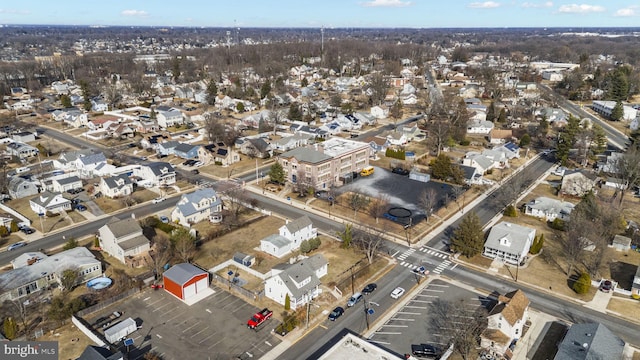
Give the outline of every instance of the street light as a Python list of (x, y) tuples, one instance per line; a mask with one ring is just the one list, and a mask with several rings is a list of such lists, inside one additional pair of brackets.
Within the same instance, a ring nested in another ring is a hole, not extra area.
[(379, 304), (371, 301), (366, 301), (366, 298), (363, 302), (365, 314), (365, 318), (368, 331), (370, 328), (369, 315), (373, 315), (375, 313), (374, 309), (369, 306), (371, 305), (380, 306)]

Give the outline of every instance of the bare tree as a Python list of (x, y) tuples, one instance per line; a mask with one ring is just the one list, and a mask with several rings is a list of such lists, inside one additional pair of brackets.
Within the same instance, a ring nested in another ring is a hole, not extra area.
[(60, 280), (60, 284), (65, 292), (70, 292), (77, 285), (79, 278), (80, 280), (80, 275), (77, 269), (73, 268), (69, 268), (62, 271), (62, 276)]
[(437, 192), (433, 188), (429, 188), (422, 191), (419, 200), (420, 205), (424, 211), (427, 222), (428, 222), (430, 216), (432, 215), (434, 208), (437, 204), (438, 199), (437, 198)]
[(354, 221), (356, 218), (358, 210), (359, 211), (363, 209), (368, 205), (369, 201), (368, 197), (362, 194), (356, 192), (352, 192), (348, 198), (348, 202), (349, 206), (353, 211), (354, 209)]
[(387, 232), (386, 226), (381, 229), (375, 228), (370, 228), (353, 230), (352, 240), (351, 240), (353, 244), (363, 251), (370, 265), (372, 263), (379, 247), (382, 243)]
[(370, 83), (370, 87), (372, 91), (371, 99), (371, 105), (380, 105), (386, 96), (389, 85), (387, 81), (382, 74), (376, 72), (371, 78)]
[(389, 203), (389, 196), (386, 194), (379, 194), (370, 202), (368, 210), (370, 215), (375, 218), (377, 224), (379, 222), (379, 218), (383, 216), (388, 209)]
[(619, 203), (622, 204), (626, 190), (630, 190), (634, 186), (640, 185), (640, 148), (637, 144), (633, 144), (625, 153), (617, 159), (614, 165), (616, 174), (623, 182), (621, 189), (616, 188), (614, 196), (619, 195)]
[(157, 277), (161, 275), (164, 267), (164, 265), (168, 263), (172, 256), (171, 242), (168, 236), (161, 232), (158, 232), (153, 238), (153, 245), (152, 250), (150, 253), (151, 262), (147, 264), (152, 271), (153, 271), (155, 276)]
[(440, 340), (444, 343), (452, 343), (455, 351), (459, 353), (462, 359), (473, 359), (474, 351), (479, 345), (479, 336), (487, 326), (487, 312), (485, 308), (469, 303), (463, 299), (452, 301), (438, 299), (429, 305), (429, 312), (431, 315), (429, 319), (428, 327), (434, 331), (444, 335)]
[(255, 206), (257, 204), (256, 200), (249, 197), (248, 195), (240, 185), (231, 181), (219, 182), (218, 192), (224, 196), (223, 223), (229, 228), (236, 226), (239, 222), (241, 213), (246, 209), (245, 205)]

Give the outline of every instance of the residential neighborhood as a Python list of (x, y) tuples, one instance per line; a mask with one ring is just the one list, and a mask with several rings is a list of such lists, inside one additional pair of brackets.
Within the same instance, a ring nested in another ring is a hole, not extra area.
[[(273, 30), (276, 35), (237, 29), (213, 34), (209, 28), (187, 33), (180, 28), (137, 29), (138, 38), (114, 29), (96, 28), (84, 38), (72, 29), (61, 30), (65, 38), (51, 54), (41, 47), (0, 48), (0, 83), (4, 108), (0, 112), (0, 149), (2, 156), (0, 215), (0, 303), (3, 341), (57, 341), (62, 357), (77, 359), (249, 359), (427, 358), (440, 359), (634, 359), (640, 357), (640, 301), (640, 148), (637, 144), (640, 96), (635, 63), (615, 44), (615, 54), (598, 52), (566, 55), (554, 47), (554, 51), (501, 49), (500, 36), (489, 31), (437, 36), (383, 31), (389, 39), (331, 29)], [(528, 34), (503, 40), (512, 45), (520, 41), (554, 45), (548, 39)], [(552, 33), (589, 49), (600, 49), (574, 34)], [(11, 39), (22, 39), (13, 29), (0, 28)], [(598, 41), (615, 41), (597, 32)]]

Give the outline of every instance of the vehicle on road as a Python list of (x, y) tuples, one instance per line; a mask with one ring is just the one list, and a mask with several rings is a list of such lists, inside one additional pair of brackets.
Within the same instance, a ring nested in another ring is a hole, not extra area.
[(412, 354), (417, 357), (426, 358), (436, 358), (440, 352), (438, 348), (432, 345), (428, 344), (411, 344)]
[(419, 266), (421, 267), (416, 268), (413, 270), (412, 271), (416, 274), (423, 274), (421, 275), (429, 274), (429, 273), (424, 266)]
[(273, 313), (274, 312), (268, 309), (269, 308), (264, 308), (264, 309), (259, 312), (258, 312), (252, 316), (252, 318), (248, 320), (247, 325), (250, 329), (255, 329), (258, 327), (267, 320), (272, 317)]
[(25, 242), (17, 242), (11, 245), (7, 248), (7, 251), (11, 251), (25, 246), (28, 244)]
[(410, 171), (406, 169), (398, 167), (394, 168), (392, 170), (393, 173), (405, 176), (409, 175)]
[(154, 198), (152, 201), (152, 203), (156, 204), (161, 202), (165, 200), (165, 198), (163, 197), (157, 197), (159, 198)]
[(345, 310), (341, 307), (337, 307), (329, 314), (328, 318), (329, 320), (334, 321), (338, 318), (343, 315), (344, 311)]
[(366, 295), (370, 294), (371, 293), (377, 289), (377, 284), (373, 283), (370, 283), (365, 286), (361, 292)]
[(401, 287), (397, 287), (392, 291), (391, 295), (390, 293), (391, 298), (396, 299), (400, 298), (404, 293), (405, 291), (405, 289)]
[(352, 307), (357, 304), (357, 303), (363, 299), (363, 297), (362, 293), (358, 292), (357, 292), (349, 299), (347, 303), (347, 307)]

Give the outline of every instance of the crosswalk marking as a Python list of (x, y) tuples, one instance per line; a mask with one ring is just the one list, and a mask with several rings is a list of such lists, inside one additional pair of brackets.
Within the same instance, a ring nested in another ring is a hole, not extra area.
[(399, 256), (398, 257), (399, 260), (404, 260), (408, 257), (414, 252), (417, 250), (413, 248), (411, 248), (407, 250)]
[(439, 274), (447, 268), (451, 263), (450, 261), (446, 260), (445, 260), (436, 267), (433, 271), (433, 273), (438, 274)]

